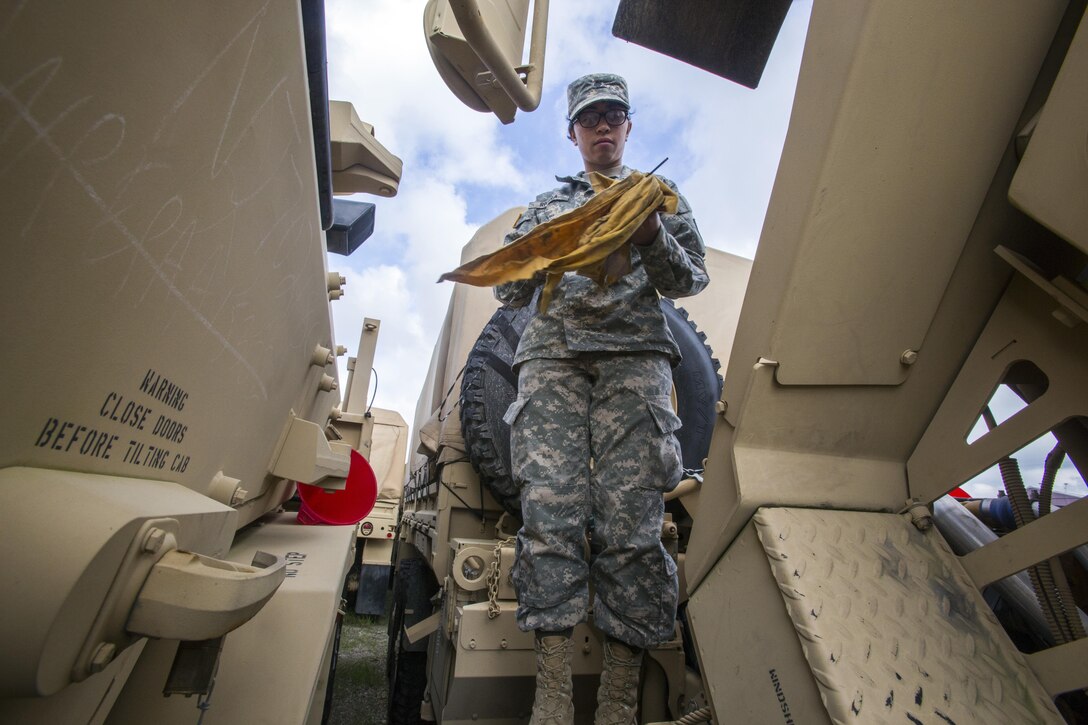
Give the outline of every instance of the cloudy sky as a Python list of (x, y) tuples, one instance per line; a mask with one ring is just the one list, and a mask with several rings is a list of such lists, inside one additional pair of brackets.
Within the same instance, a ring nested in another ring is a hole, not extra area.
[(581, 170), (579, 153), (565, 137), (566, 83), (588, 72), (613, 71), (626, 77), (631, 88), (634, 126), (624, 161), (646, 171), (668, 156), (661, 173), (675, 180), (691, 203), (708, 245), (749, 257), (753, 256), (789, 117), (810, 2), (795, 2), (758, 90), (753, 91), (611, 36), (616, 2), (552, 2), (549, 22), (544, 93), (539, 109), (504, 127), (494, 116), (469, 110), (448, 90), (433, 67), (423, 36), (423, 0), (334, 0), (327, 5), (330, 98), (352, 102), (361, 119), (374, 125), (377, 139), (405, 163), (397, 198), (358, 197), (377, 204), (375, 233), (351, 258), (332, 257), (330, 264), (349, 279), (345, 297), (334, 305), (338, 340), (354, 351), (363, 316), (383, 320), (375, 367), (380, 378), (374, 405), (398, 410), (409, 423), (452, 287), (434, 283), (440, 274), (457, 266), (461, 249), (478, 227), (511, 207), (524, 205), (539, 193), (557, 185), (554, 176)]
[[(334, 305), (337, 339), (354, 353), (363, 316), (381, 319), (382, 326), (375, 363), (379, 381), (374, 406), (395, 409), (410, 423), (452, 287), (434, 282), (440, 274), (457, 266), (461, 248), (479, 227), (510, 207), (525, 205), (538, 193), (557, 186), (553, 176), (581, 170), (578, 152), (565, 137), (565, 84), (587, 72), (617, 72), (628, 79), (635, 113), (624, 162), (647, 171), (669, 156), (660, 173), (675, 180), (691, 203), (707, 245), (744, 256), (753, 257), (787, 126), (812, 0), (794, 0), (759, 87), (753, 91), (667, 57), (614, 38), (610, 33), (617, 3), (556, 0), (551, 4), (543, 96), (539, 109), (504, 127), (493, 115), (472, 111), (455, 98), (437, 75), (426, 48), (423, 31), (423, 0), (330, 0), (326, 3), (330, 98), (352, 102), (361, 119), (375, 126), (376, 139), (405, 162), (400, 188), (396, 198), (358, 197), (377, 204), (375, 234), (349, 258), (332, 256), (329, 266), (349, 279), (345, 297)], [(1030, 486), (1053, 439), (1049, 436), (1025, 456), (1025, 479)], [(970, 489), (975, 493), (992, 496), (999, 481), (992, 472)], [(1067, 463), (1059, 480), (1073, 482), (1075, 474)], [(1084, 492), (1078, 477), (1073, 490)]]

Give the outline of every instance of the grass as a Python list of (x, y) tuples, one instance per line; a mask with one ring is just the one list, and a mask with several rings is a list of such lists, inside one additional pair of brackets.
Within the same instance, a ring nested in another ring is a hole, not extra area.
[(343, 621), (339, 655), (334, 683), (332, 710), (328, 722), (332, 725), (379, 725), (386, 722), (387, 705), (386, 652), (388, 639), (386, 617), (379, 618), (357, 615), (349, 608)]

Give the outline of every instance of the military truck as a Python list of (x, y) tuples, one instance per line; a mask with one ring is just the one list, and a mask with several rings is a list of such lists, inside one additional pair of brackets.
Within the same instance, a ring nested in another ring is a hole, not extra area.
[[(640, 721), (1006, 723), (1081, 722), (1087, 717), (1088, 643), (1084, 633), (1088, 499), (1032, 512), (1014, 453), (1050, 433), (1083, 479), (1088, 461), (1088, 181), (1083, 130), (1088, 120), (1088, 38), (1084, 1), (858, 2), (815, 0), (790, 125), (754, 263), (710, 252), (712, 286), (689, 303), (725, 373), (723, 382), (689, 395), (689, 383), (677, 379), (677, 412), (692, 429), (709, 409), (710, 445), (677, 493), (661, 537), (680, 565), (682, 600), (674, 641), (647, 654), (642, 682)], [(518, 498), (504, 456), (503, 401), (517, 383), (507, 366), (524, 320), (490, 300), (488, 291), (456, 286), (419, 403), (399, 534), (390, 629), (390, 722), (522, 722), (530, 709), (534, 670), (530, 635), (516, 630), (510, 577)], [(528, 4), (434, 0), (424, 14), (435, 65), (457, 97), (507, 124), (539, 104), (547, 3), (536, 2), (528, 63), (523, 64)], [(699, 3), (621, 0), (614, 34), (754, 87), (789, 2)], [(997, 464), (1018, 524), (1000, 537), (944, 494)], [(602, 643), (590, 626), (575, 628), (575, 701), (578, 720), (588, 722)], [(517, 215), (513, 209), (480, 230), (464, 249), (463, 261), (494, 248)], [(997, 389), (1012, 391), (1026, 407), (1000, 423), (988, 406)], [(984, 436), (969, 436), (980, 418), (988, 424)], [(732, 293), (746, 279), (743, 300)]]
[[(0, 722), (13, 723), (318, 722), (322, 717), (346, 569), (352, 560), (355, 526), (303, 526), (283, 507), (300, 483), (315, 486), (314, 495), (337, 499), (367, 478), (368, 429), (345, 441), (351, 410), (340, 410), (336, 360), (347, 351), (333, 339), (330, 304), (342, 295), (343, 277), (332, 269), (325, 250), (347, 254), (373, 231), (374, 204), (332, 198), (334, 194), (364, 191), (387, 197), (397, 192), (401, 167), (347, 103), (329, 103), (325, 81), (324, 23), (321, 3), (234, 2), (210, 5), (134, 2), (98, 5), (58, 0), (8, 5), (0, 14), (0, 207), (4, 221), (2, 370), (7, 378), (0, 438), (0, 555), (9, 566), (0, 595)], [(369, 363), (353, 379), (365, 409)], [(372, 357), (377, 334), (364, 330), (359, 357)]]

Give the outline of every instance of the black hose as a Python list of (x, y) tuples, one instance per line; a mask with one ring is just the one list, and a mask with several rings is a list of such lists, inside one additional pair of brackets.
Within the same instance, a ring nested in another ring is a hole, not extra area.
[[(1080, 639), (1088, 635), (1080, 618), (1072, 591), (1059, 558), (1055, 556), (1048, 561), (1048, 571), (1040, 571), (1043, 585), (1056, 594), (1059, 601), (1058, 615), (1063, 621), (1064, 627), (1069, 633), (1071, 639)], [(1040, 485), (1039, 507), (1039, 516), (1042, 517), (1050, 512), (1053, 488), (1057, 473), (1064, 462), (1066, 453), (1062, 445), (1058, 442), (1045, 458), (1043, 478)]]

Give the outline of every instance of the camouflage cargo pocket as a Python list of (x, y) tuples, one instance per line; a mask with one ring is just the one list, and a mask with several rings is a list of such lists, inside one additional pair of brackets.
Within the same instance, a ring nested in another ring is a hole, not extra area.
[(673, 410), (671, 398), (666, 395), (650, 397), (646, 399), (646, 409), (653, 422), (653, 427), (648, 444), (648, 453), (643, 468), (643, 474), (640, 478), (639, 485), (644, 488), (665, 491), (672, 490), (680, 481), (682, 474), (682, 459), (679, 444), (674, 434), (682, 425), (681, 420)]

